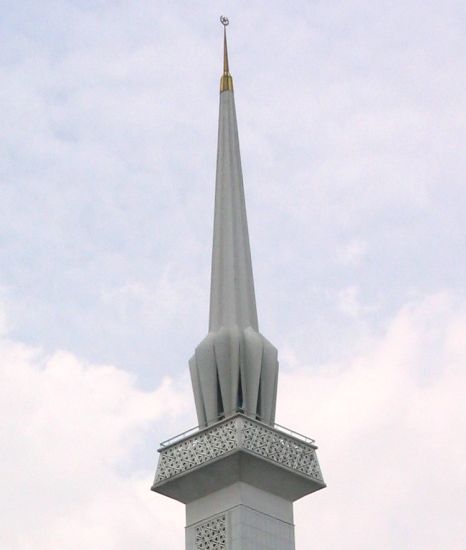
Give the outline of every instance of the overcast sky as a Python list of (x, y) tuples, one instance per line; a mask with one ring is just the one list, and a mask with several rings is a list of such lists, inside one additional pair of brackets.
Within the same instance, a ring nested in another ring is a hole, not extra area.
[(0, 0), (0, 472), (0, 548), (7, 550), (128, 550), (179, 549), (183, 547), (184, 506), (149, 491), (156, 464), (158, 442), (196, 424), (186, 362), (207, 331), (219, 87), (222, 58), (221, 13), (229, 16), (230, 65), (234, 80), (260, 326), (261, 331), (279, 350), (281, 372), (277, 422), (315, 438), (327, 489), (296, 503), (297, 550), (463, 550), (465, 537), (466, 268), (466, 8), (462, 1), (210, 1)]

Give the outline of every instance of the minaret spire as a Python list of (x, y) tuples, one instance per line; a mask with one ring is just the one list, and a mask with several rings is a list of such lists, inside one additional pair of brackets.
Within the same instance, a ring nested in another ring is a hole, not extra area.
[(214, 228), (212, 263), (209, 330), (218, 330), (223, 326), (236, 326), (243, 328), (250, 326), (257, 331), (258, 325), (246, 211), (239, 142), (232, 78), (229, 72), (226, 39), (226, 26), (229, 20), (222, 16), (221, 20), (224, 27), (224, 73), (221, 79), (215, 203)]
[(209, 333), (197, 348), (194, 357), (189, 361), (199, 425), (206, 426), (240, 411), (271, 425), (274, 421), (278, 371), (277, 350), (259, 332), (243, 182), (237, 122), (232, 79), (229, 70), (226, 30), (228, 19), (222, 16), (220, 20), (224, 27), (224, 68), (220, 84), (220, 99), (213, 244), (210, 305)]

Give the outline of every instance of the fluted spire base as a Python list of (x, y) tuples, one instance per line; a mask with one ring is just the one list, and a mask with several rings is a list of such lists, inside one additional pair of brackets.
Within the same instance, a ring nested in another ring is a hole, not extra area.
[(278, 376), (277, 350), (266, 338), (250, 327), (243, 329), (235, 327), (223, 327), (218, 331), (210, 332), (197, 348), (189, 364), (199, 426), (204, 427), (229, 417), (239, 412), (270, 425), (274, 424)]

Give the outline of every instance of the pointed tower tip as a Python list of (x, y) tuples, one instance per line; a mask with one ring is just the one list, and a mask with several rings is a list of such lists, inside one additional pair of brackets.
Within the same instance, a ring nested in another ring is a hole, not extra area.
[(229, 70), (228, 52), (227, 45), (226, 28), (229, 23), (228, 17), (220, 16), (220, 21), (224, 27), (224, 69), (223, 74), (221, 78), (220, 85), (220, 92), (229, 91), (233, 91), (233, 80)]

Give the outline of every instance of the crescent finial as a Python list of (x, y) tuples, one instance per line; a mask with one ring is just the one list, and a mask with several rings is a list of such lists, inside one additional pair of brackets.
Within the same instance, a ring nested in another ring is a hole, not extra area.
[(229, 19), (222, 15), (220, 17), (220, 21), (224, 28), (224, 71), (221, 80), (220, 88), (221, 92), (224, 91), (233, 91), (233, 81), (231, 76), (229, 72), (229, 66), (227, 44), (226, 28), (229, 24)]

